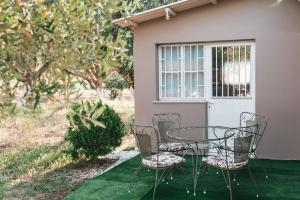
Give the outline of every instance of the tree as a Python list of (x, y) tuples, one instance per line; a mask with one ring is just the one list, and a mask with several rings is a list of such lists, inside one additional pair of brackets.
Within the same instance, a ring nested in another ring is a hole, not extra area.
[(113, 19), (164, 4), (175, 1), (173, 0), (160, 0), (156, 1), (136, 0), (121, 1), (117, 0), (70, 0), (66, 1), (52, 0), (19, 0), (13, 1), (5, 0), (0, 2), (0, 101), (0, 106), (15, 106), (16, 104), (36, 107), (42, 98), (49, 98), (58, 93), (71, 94), (70, 89), (76, 79), (85, 85), (100, 92), (103, 87), (108, 76), (117, 73), (121, 74), (129, 86), (133, 86), (132, 48), (133, 40), (132, 32), (128, 29), (120, 28), (112, 24)]
[[(18, 103), (27, 102), (34, 105), (36, 107), (42, 95), (52, 95), (59, 90), (60, 83), (57, 78), (61, 73), (56, 66), (55, 60), (58, 55), (51, 52), (58, 47), (57, 39), (53, 35), (52, 21), (47, 18), (47, 6), (34, 3), (28, 3), (20, 1), (5, 1), (0, 4), (1, 15), (0, 13), (0, 47), (1, 51), (0, 58), (0, 75), (1, 105), (6, 106)], [(17, 103), (15, 97), (19, 97)]]
[(1, 93), (0, 98), (2, 106), (21, 104), (37, 106), (42, 97), (50, 97), (57, 93), (68, 90), (71, 82), (77, 79), (91, 88), (99, 91), (103, 86), (105, 78), (111, 73), (117, 71), (120, 66), (128, 60), (126, 56), (126, 40), (122, 37), (128, 33), (112, 25), (112, 18), (115, 12), (120, 12), (125, 4), (115, 0), (103, 0), (95, 1), (73, 0), (66, 1), (48, 0), (13, 1), (5, 0), (0, 3), (0, 50), (0, 89)]
[[(112, 18), (114, 13), (119, 11), (123, 8), (119, 1), (101, 0), (94, 3), (93, 1), (75, 1), (69, 3), (63, 2), (58, 3), (57, 8), (60, 12), (61, 22), (66, 26), (58, 26), (65, 30), (60, 32), (67, 32), (68, 34), (63, 40), (69, 51), (68, 55), (69, 59), (65, 66), (64, 70), (76, 77), (83, 82), (87, 84), (90, 88), (95, 89), (100, 92), (104, 85), (105, 80), (109, 74), (116, 72), (118, 69), (126, 59), (126, 40), (123, 39), (125, 32), (112, 26)], [(62, 12), (65, 6), (69, 12)]]

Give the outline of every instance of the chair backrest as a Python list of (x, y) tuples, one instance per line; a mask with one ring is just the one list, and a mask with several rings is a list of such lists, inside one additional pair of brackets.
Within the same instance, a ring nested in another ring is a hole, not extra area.
[(132, 127), (132, 130), (136, 140), (140, 153), (141, 157), (144, 159), (150, 159), (148, 158), (152, 156), (151, 155), (159, 153), (159, 138), (158, 133), (156, 129), (150, 126), (142, 126), (136, 125)]
[(166, 136), (166, 134), (169, 129), (173, 129), (180, 128), (181, 124), (181, 118), (180, 114), (176, 113), (166, 113), (164, 114), (154, 114), (152, 118), (153, 126), (155, 128), (159, 131), (160, 141), (161, 143), (165, 143), (171, 140)]
[(254, 145), (255, 143), (255, 148), (257, 148), (259, 144), (267, 126), (268, 121), (267, 117), (264, 116), (260, 114), (258, 114), (247, 112), (242, 112), (240, 116), (240, 127), (247, 127), (257, 124), (257, 135), (255, 138)]
[(225, 144), (226, 157), (227, 156), (233, 158), (233, 162), (236, 163), (247, 162), (250, 157), (252, 147), (253, 149), (254, 141), (256, 140), (258, 129), (258, 125), (257, 124), (253, 124), (253, 125), (245, 127), (243, 127), (228, 129), (226, 132), (227, 135), (231, 135), (233, 137), (228, 138), (228, 139)]

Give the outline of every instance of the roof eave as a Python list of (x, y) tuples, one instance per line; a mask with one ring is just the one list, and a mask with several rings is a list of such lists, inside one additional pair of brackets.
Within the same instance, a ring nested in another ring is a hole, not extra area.
[[(134, 14), (130, 16), (121, 18), (119, 19), (113, 20), (113, 23), (123, 27), (127, 27), (130, 26), (133, 28), (137, 27), (139, 23), (162, 17), (167, 15), (167, 9), (169, 10), (168, 11), (171, 16), (175, 16), (177, 14), (176, 9), (177, 8), (184, 7), (188, 7), (185, 9), (186, 8), (181, 9), (177, 9), (181, 12), (195, 7), (197, 7), (209, 4), (209, 3), (213, 4), (217, 4), (217, 0), (183, 0), (181, 1), (175, 2), (170, 4), (155, 8), (138, 13)], [(169, 19), (168, 17), (165, 18)]]

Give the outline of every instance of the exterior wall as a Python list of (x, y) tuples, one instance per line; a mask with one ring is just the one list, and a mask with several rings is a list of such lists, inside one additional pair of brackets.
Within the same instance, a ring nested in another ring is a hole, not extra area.
[(183, 125), (205, 125), (207, 121), (206, 103), (154, 103), (157, 99), (157, 72), (158, 68), (157, 64), (156, 45), (162, 43), (219, 41), (254, 39), (256, 44), (256, 112), (268, 116), (269, 122), (265, 135), (261, 142), (261, 146), (259, 150), (259, 156), (263, 158), (280, 159), (300, 159), (300, 134), (299, 130), (300, 116), (300, 17), (300, 3), (295, 0), (284, 1), (279, 7), (271, 8), (272, 0), (218, 0), (218, 4), (199, 7), (178, 14), (169, 21), (162, 18), (153, 20), (140, 24), (134, 31), (135, 36), (134, 49), (136, 120), (136, 124), (151, 124), (151, 117), (153, 113), (176, 112), (182, 113)]

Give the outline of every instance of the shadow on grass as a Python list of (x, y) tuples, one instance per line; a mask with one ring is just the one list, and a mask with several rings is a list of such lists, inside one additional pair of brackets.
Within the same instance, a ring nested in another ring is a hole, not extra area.
[(5, 191), (4, 188), (4, 183), (0, 184), (0, 198), (1, 196), (1, 189), (3, 196), (7, 199), (13, 199), (11, 198), (20, 199), (61, 199), (88, 179), (98, 175), (105, 169), (111, 165), (116, 160), (106, 159), (101, 159), (93, 161), (85, 161), (83, 160), (75, 162), (68, 158), (64, 152), (64, 147), (55, 148), (47, 147), (43, 147), (39, 149), (30, 150), (23, 152), (10, 154), (2, 164), (4, 169)]

